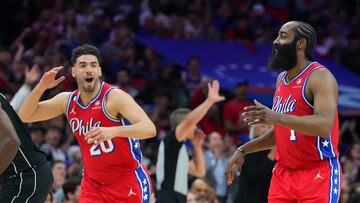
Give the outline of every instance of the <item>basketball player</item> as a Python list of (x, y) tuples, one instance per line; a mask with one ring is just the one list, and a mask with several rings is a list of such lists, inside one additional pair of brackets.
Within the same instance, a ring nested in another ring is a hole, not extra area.
[(53, 182), (53, 178), (49, 164), (46, 160), (45, 155), (38, 150), (32, 140), (30, 135), (16, 113), (2, 94), (0, 97), (0, 149), (0, 172), (2, 180), (2, 188), (0, 191), (0, 202), (23, 203), (33, 203), (44, 202)]
[[(72, 70), (72, 75), (77, 81), (78, 89), (73, 92), (63, 92), (46, 101), (38, 102), (41, 96), (46, 90), (54, 87), (64, 80), (64, 76), (54, 79), (62, 67), (56, 67), (45, 73), (37, 85), (25, 100), (19, 110), (19, 114), (23, 121), (28, 122), (47, 120), (62, 114), (66, 115), (73, 132), (79, 142), (82, 154), (84, 166), (83, 178), (79, 198), (81, 203), (96, 202), (122, 202), (145, 203), (149, 202), (151, 191), (150, 180), (145, 169), (141, 166), (141, 153), (138, 139), (145, 139), (155, 136), (156, 131), (154, 125), (138, 104), (127, 93), (100, 80), (101, 72), (99, 51), (96, 47), (86, 44), (76, 48), (73, 52), (71, 60), (73, 65)], [(125, 119), (129, 120), (132, 125), (125, 125)]]
[(313, 27), (306, 23), (297, 21), (291, 21), (282, 26), (273, 44), (273, 49), (269, 64), (270, 68), (283, 70), (278, 77), (272, 110), (262, 105), (256, 101), (256, 106), (245, 107), (244, 120), (251, 125), (258, 124), (264, 124), (273, 125), (274, 127), (258, 138), (239, 147), (234, 153), (228, 164), (225, 174), (229, 185), (234, 180), (233, 171), (237, 167), (241, 168), (245, 155), (251, 153), (276, 147), (276, 158), (277, 162), (274, 167), (268, 197), (268, 202), (338, 202), (341, 185), (341, 171), (339, 162), (338, 143), (339, 136), (338, 129), (338, 115), (337, 110), (338, 88), (336, 80), (329, 70), (317, 62), (313, 61), (312, 52), (316, 44), (316, 33)]

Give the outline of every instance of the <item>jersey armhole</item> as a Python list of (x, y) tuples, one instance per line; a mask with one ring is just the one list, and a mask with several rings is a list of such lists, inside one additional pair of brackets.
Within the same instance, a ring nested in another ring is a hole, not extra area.
[(103, 96), (102, 105), (102, 109), (105, 116), (112, 121), (117, 122), (119, 122), (123, 124), (124, 126), (125, 124), (124, 122), (123, 119), (119, 119), (114, 117), (107, 111), (106, 104), (108, 94), (110, 91), (115, 89), (115, 87), (109, 87), (111, 88), (107, 89)]
[(75, 92), (74, 90), (73, 92), (71, 92), (67, 101), (65, 113), (66, 117), (68, 118), (69, 109), (72, 98), (73, 100), (73, 96)]
[(307, 83), (309, 78), (313, 72), (322, 68), (326, 68), (323, 66), (319, 66), (317, 67), (316, 67), (312, 70), (310, 72), (306, 77), (302, 88), (302, 97), (305, 102), (309, 107), (314, 108), (313, 104), (306, 98), (306, 89)]
[(277, 78), (276, 83), (276, 89), (278, 89), (278, 86), (279, 88), (281, 82), (284, 78), (285, 74), (286, 76), (286, 71), (284, 71), (280, 73)]

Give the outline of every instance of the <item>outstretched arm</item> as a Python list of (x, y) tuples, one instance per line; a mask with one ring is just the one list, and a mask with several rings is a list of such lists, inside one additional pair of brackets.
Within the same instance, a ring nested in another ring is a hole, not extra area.
[(234, 178), (234, 171), (236, 171), (238, 177), (240, 174), (242, 165), (243, 165), (244, 160), (244, 156), (247, 154), (274, 148), (276, 143), (275, 142), (274, 129), (272, 128), (263, 135), (241, 146), (235, 151), (227, 165), (227, 167), (225, 173), (228, 185), (232, 183)]
[(337, 109), (338, 88), (337, 83), (333, 75), (326, 69), (318, 69), (309, 76), (307, 87), (308, 95), (313, 97), (314, 113), (315, 114), (306, 116), (297, 116), (278, 113), (270, 110), (261, 105), (246, 107), (247, 112), (243, 114), (244, 120), (250, 124), (265, 124), (272, 125), (276, 123), (304, 134), (314, 136), (320, 136), (326, 138), (328, 138), (333, 127)]
[(114, 89), (109, 92), (106, 104), (106, 108), (112, 117), (117, 118), (121, 115), (124, 118), (130, 121), (132, 125), (128, 125), (109, 127), (95, 127), (90, 130), (86, 135), (85, 139), (90, 143), (94, 142), (99, 143), (106, 140), (110, 139), (114, 137), (128, 137), (140, 139), (145, 139), (153, 137), (156, 135), (156, 129), (153, 123), (144, 111), (135, 101), (130, 95), (123, 91), (119, 89)]
[(0, 164), (0, 173), (1, 175), (8, 166), (15, 156), (17, 152), (20, 145), (20, 141), (12, 124), (9, 117), (7, 115), (5, 111), (0, 107), (0, 155), (1, 159)]
[(61, 93), (57, 95), (51, 99), (45, 101), (39, 102), (40, 98), (47, 89), (50, 89), (56, 86), (66, 78), (62, 76), (56, 80), (55, 78), (57, 74), (63, 67), (56, 67), (45, 73), (40, 81), (36, 86), (25, 99), (20, 108), (18, 113), (23, 122), (32, 122), (45, 120), (53, 118), (65, 112), (66, 107), (66, 103), (70, 93), (66, 92), (67, 93)]
[(27, 68), (25, 74), (25, 81), (24, 83), (16, 93), (12, 99), (10, 103), (13, 108), (17, 113), (22, 103), (26, 97), (31, 91), (31, 89), (33, 85), (40, 76), (41, 72), (39, 67), (36, 63), (31, 69)]
[(192, 137), (192, 135), (195, 131), (197, 123), (202, 119), (214, 103), (221, 101), (225, 99), (224, 97), (219, 95), (220, 87), (220, 83), (216, 80), (215, 80), (208, 84), (208, 96), (206, 100), (188, 114), (180, 123), (176, 128), (176, 137), (178, 141), (182, 141), (190, 137)]

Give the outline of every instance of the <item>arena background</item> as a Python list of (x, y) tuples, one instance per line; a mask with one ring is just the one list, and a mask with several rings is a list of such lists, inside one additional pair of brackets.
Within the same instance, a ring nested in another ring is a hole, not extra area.
[[(317, 30), (318, 42), (314, 52), (318, 61), (328, 67), (334, 74), (339, 84), (339, 107), (341, 126), (340, 149), (344, 175), (341, 203), (356, 202), (350, 198), (360, 195), (360, 145), (359, 141), (360, 95), (360, 2), (356, 0), (257, 0), (177, 0), (133, 0), (13, 0), (0, 2), (0, 90), (10, 100), (24, 82), (26, 68), (38, 64), (42, 72), (59, 65), (64, 65), (67, 78), (59, 87), (47, 92), (43, 99), (48, 98), (61, 91), (71, 91), (76, 88), (76, 84), (70, 73), (70, 56), (73, 48), (84, 43), (93, 44), (99, 48), (103, 58), (102, 67), (105, 74), (104, 80), (117, 85), (127, 91), (142, 105), (156, 125), (158, 133), (157, 137), (143, 142), (144, 163), (148, 166), (154, 182), (157, 148), (160, 139), (164, 137), (170, 128), (168, 119), (172, 110), (178, 107), (195, 107), (207, 96), (202, 85), (211, 78), (220, 80), (222, 92), (226, 97), (226, 101), (216, 106), (201, 124), (208, 134), (215, 130), (212, 126), (216, 125), (216, 129), (223, 137), (223, 143), (226, 147), (223, 156), (227, 157), (235, 147), (227, 138), (227, 132), (223, 125), (223, 106), (233, 98), (236, 84), (248, 82), (248, 99), (257, 99), (270, 107), (277, 73), (269, 70), (266, 66), (272, 43), (281, 24), (290, 20), (301, 20), (309, 23)], [(59, 203), (63, 201), (62, 184), (71, 177), (81, 176), (81, 165), (79, 149), (63, 116), (48, 122), (36, 123), (28, 126), (33, 138), (48, 155), (55, 165), (54, 170), (55, 181), (52, 191)], [(226, 189), (228, 202), (234, 202), (241, 187), (237, 184)], [(209, 184), (208, 193), (217, 194), (216, 185)], [(257, 191), (253, 191), (248, 197), (242, 197), (250, 199)], [(188, 62), (198, 58), (198, 63)], [(267, 173), (258, 173), (259, 178)], [(204, 144), (204, 150), (208, 150), (208, 145)], [(249, 177), (255, 174), (242, 174)], [(190, 178), (189, 187), (194, 179)]]

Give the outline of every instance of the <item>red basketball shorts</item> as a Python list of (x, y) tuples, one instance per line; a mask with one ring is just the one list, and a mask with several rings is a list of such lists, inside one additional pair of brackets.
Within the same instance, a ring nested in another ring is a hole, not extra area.
[[(82, 203), (146, 203), (150, 203), (151, 188), (151, 184), (149, 176), (147, 171), (142, 165), (131, 175), (127, 177), (122, 181), (118, 183), (106, 185), (96, 182), (84, 173), (83, 178), (81, 185), (81, 189), (79, 197), (79, 202)], [(110, 174), (104, 174), (105, 176)]]
[(321, 161), (309, 167), (300, 169), (291, 169), (283, 167), (278, 163), (274, 166), (268, 198), (268, 202), (273, 203), (337, 203), (339, 199), (341, 187), (341, 177), (342, 179), (340, 163), (337, 158), (334, 158)]

